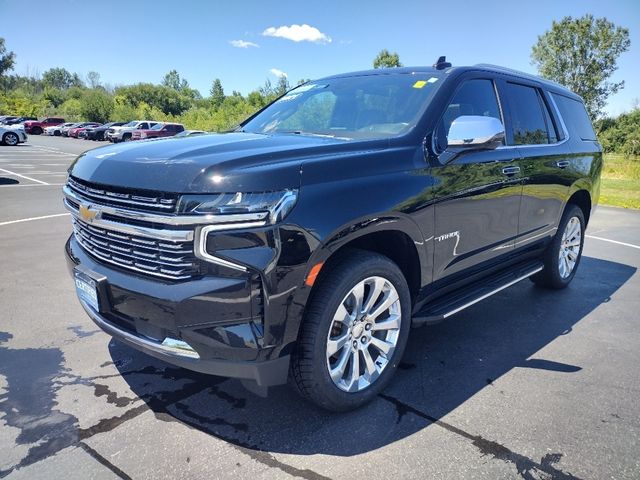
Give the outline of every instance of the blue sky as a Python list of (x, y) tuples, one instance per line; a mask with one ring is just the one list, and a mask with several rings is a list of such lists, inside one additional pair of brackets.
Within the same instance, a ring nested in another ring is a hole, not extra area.
[[(550, 27), (552, 20), (591, 13), (597, 17), (605, 16), (615, 23), (630, 29), (632, 49), (621, 57), (614, 80), (625, 79), (626, 88), (609, 100), (608, 112), (613, 115), (628, 110), (640, 96), (640, 0), (537, 1), (528, 3), (502, 0), (494, 1), (345, 1), (300, 2), (278, 1), (171, 1), (161, 0), (111, 1), (62, 0), (34, 1), (0, 0), (0, 36), (5, 37), (7, 47), (17, 54), (16, 73), (41, 72), (59, 65), (83, 75), (92, 70), (100, 73), (102, 81), (114, 85), (141, 82), (160, 82), (166, 72), (174, 68), (206, 97), (213, 78), (220, 77), (227, 94), (236, 89), (245, 94), (263, 84), (267, 78), (277, 82), (275, 71), (285, 72), (292, 83), (302, 78), (318, 78), (329, 74), (370, 68), (373, 58), (383, 48), (398, 52), (404, 65), (431, 65), (440, 54), (456, 65), (492, 63), (534, 73), (535, 69), (530, 63), (530, 50), (539, 35)], [(257, 45), (239, 48), (230, 41), (250, 42)], [(307, 25), (313, 28), (289, 29), (290, 25)], [(295, 42), (287, 37), (313, 39)]]

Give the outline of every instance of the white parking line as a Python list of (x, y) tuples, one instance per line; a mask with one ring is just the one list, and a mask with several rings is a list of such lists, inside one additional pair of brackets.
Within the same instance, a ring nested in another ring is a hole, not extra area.
[(44, 216), (28, 218), (4, 222), (0, 222), (0, 226), (8, 225), (12, 224), (25, 222), (44, 219), (66, 216), (71, 215), (68, 213), (64, 213), (60, 214), (56, 214)]
[(0, 171), (15, 176), (39, 183), (44, 185), (48, 185), (48, 183), (40, 180), (35, 179), (4, 169), (0, 168)]
[(48, 183), (46, 184), (16, 184), (0, 185), (0, 189), (5, 188), (27, 187), (34, 187), (55, 186), (62, 186), (66, 184), (64, 183)]
[(640, 249), (640, 246), (628, 243), (618, 241), (600, 237), (591, 235), (585, 235), (586, 238), (590, 238), (602, 241), (620, 245), (629, 247), (631, 248)]

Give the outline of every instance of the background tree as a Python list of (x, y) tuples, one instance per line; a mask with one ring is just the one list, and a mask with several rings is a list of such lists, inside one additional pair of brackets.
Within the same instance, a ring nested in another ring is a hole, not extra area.
[(373, 62), (373, 68), (385, 68), (402, 67), (399, 56), (396, 52), (391, 53), (386, 49), (382, 49), (375, 58)]
[(580, 18), (565, 17), (558, 22), (554, 21), (550, 30), (539, 36), (537, 42), (532, 48), (532, 63), (536, 65), (540, 75), (562, 84), (582, 97), (592, 118), (595, 119), (601, 116), (608, 97), (623, 88), (624, 82), (613, 82), (607, 81), (616, 70), (618, 57), (630, 48), (629, 29), (616, 26), (605, 18), (596, 19), (591, 15), (586, 15)]
[(225, 94), (220, 79), (216, 78), (213, 82), (210, 92), (211, 97), (211, 102), (214, 108), (219, 108), (222, 104), (225, 98)]
[(104, 123), (108, 121), (112, 114), (114, 109), (114, 101), (112, 96), (100, 89), (94, 89), (86, 91), (81, 100), (81, 113), (82, 117), (89, 121)]
[(87, 75), (87, 82), (89, 86), (89, 87), (94, 89), (100, 86), (100, 75), (99, 73), (94, 71), (90, 71)]
[(45, 87), (50, 87), (65, 90), (74, 87), (83, 87), (84, 85), (77, 73), (72, 73), (63, 68), (52, 68), (43, 73), (42, 78), (42, 82)]
[(162, 85), (173, 89), (179, 91), (189, 87), (188, 81), (180, 76), (177, 70), (173, 69), (166, 74), (163, 78)]
[(280, 75), (282, 76), (279, 76), (277, 84), (275, 88), (275, 94), (278, 96), (284, 95), (287, 91), (291, 89), (291, 87), (287, 78), (285, 75)]
[(3, 87), (5, 85), (4, 78), (6, 73), (13, 70), (15, 62), (15, 53), (11, 51), (7, 51), (5, 44), (5, 39), (0, 36), (0, 81)]

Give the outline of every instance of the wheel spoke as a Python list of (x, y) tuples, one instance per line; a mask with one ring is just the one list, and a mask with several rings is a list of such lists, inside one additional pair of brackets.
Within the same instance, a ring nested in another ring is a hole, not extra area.
[(373, 331), (385, 330), (396, 329), (400, 328), (400, 315), (396, 314), (391, 314), (388, 319), (380, 322), (374, 322), (372, 328)]
[(580, 226), (580, 225), (579, 221), (573, 221), (573, 218), (571, 223), (570, 221), (570, 229), (567, 235), (568, 240), (569, 239), (573, 239), (576, 234), (578, 233)]
[(359, 282), (361, 283), (357, 284), (351, 292), (355, 300), (353, 312), (354, 316), (359, 315), (362, 311), (362, 307), (364, 300), (364, 282)]
[(366, 348), (362, 350), (362, 351), (366, 369), (367, 372), (370, 380), (370, 382), (372, 378), (377, 372), (376, 366), (374, 362), (368, 349)]
[(366, 302), (363, 306), (362, 311), (368, 313), (369, 313), (376, 303), (377, 299), (379, 298), (385, 283), (385, 280), (379, 277), (375, 277), (372, 285), (370, 286), (369, 295)]
[(344, 304), (341, 304), (336, 312), (333, 319), (338, 322), (345, 324), (349, 324), (352, 319), (352, 314), (351, 316), (345, 307)]
[(330, 370), (330, 375), (333, 381), (336, 382), (343, 378), (345, 372), (345, 368), (349, 359), (351, 356), (351, 350), (347, 348), (343, 349), (343, 350), (339, 360), (333, 369)]
[(357, 390), (358, 382), (360, 375), (359, 350), (353, 350), (351, 357), (352, 361), (351, 362), (351, 372), (350, 377), (347, 388), (349, 392), (350, 391)]
[(340, 337), (336, 339), (329, 339), (327, 343), (327, 354), (329, 357), (332, 356), (344, 347), (348, 340), (349, 336), (349, 332), (347, 329), (344, 334)]
[(399, 297), (394, 288), (393, 290), (389, 291), (379, 306), (369, 315), (371, 319), (375, 319), (388, 309), (397, 301), (399, 301)]
[(567, 243), (567, 246), (570, 247), (579, 247), (581, 242), (580, 239), (580, 237), (576, 237), (578, 238), (573, 239)]
[(370, 344), (379, 350), (386, 355), (390, 350), (393, 346), (392, 344), (377, 338), (378, 337), (371, 337)]

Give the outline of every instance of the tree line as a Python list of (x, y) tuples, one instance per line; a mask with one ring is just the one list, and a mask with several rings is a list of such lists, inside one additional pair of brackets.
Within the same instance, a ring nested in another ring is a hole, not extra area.
[(78, 73), (70, 72), (61, 67), (52, 68), (39, 75), (25, 75), (9, 74), (15, 62), (15, 53), (7, 51), (3, 38), (0, 38), (0, 112), (20, 116), (34, 116), (39, 117), (59, 115), (70, 121), (81, 120), (100, 122), (115, 121), (128, 121), (134, 119), (150, 119), (183, 123), (189, 128), (210, 131), (226, 131), (291, 88), (287, 77), (281, 76), (275, 84), (267, 79), (263, 85), (245, 96), (235, 90), (227, 95), (219, 79), (214, 79), (208, 97), (203, 97), (198, 90), (191, 88), (188, 81), (175, 70), (168, 72), (159, 84), (145, 83), (113, 87), (102, 83), (98, 72), (89, 72), (84, 80)]

